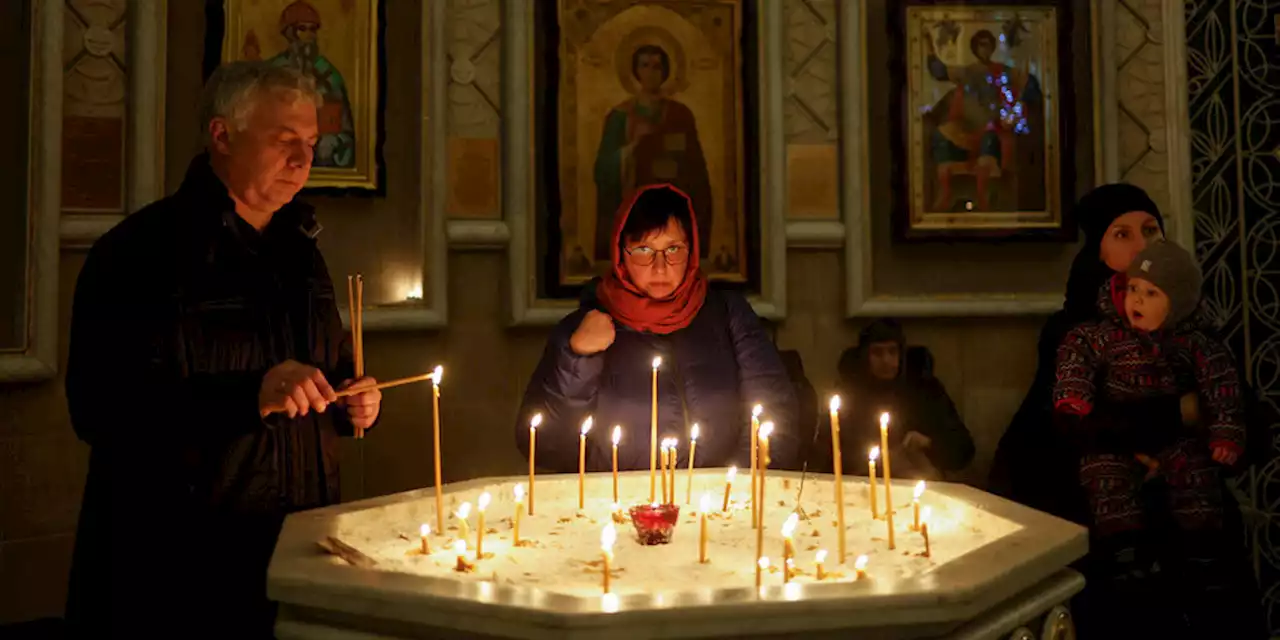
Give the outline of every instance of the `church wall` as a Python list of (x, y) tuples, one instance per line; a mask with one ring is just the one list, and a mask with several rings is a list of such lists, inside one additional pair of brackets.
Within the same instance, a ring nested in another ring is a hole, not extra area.
[[(368, 333), (366, 343), (368, 371), (380, 379), (419, 373), (440, 362), (447, 366), (442, 406), (445, 481), (522, 471), (511, 431), (524, 383), (539, 359), (549, 327), (509, 327), (507, 256), (486, 239), (467, 238), (459, 225), (447, 262), (447, 322), (441, 329)], [(837, 359), (865, 321), (847, 317), (845, 249), (827, 233), (809, 234), (841, 223), (837, 203), (801, 178), (825, 166), (833, 173), (818, 183), (839, 184), (834, 166), (813, 158), (839, 158), (835, 0), (787, 0), (788, 82), (785, 123), (793, 193), (789, 221), (811, 225), (791, 228), (792, 246), (786, 257), (787, 317), (773, 326), (779, 348), (799, 350), (810, 379), (821, 394), (833, 387)], [(60, 376), (40, 384), (0, 386), (0, 421), (0, 623), (60, 615), (88, 452), (71, 431)], [(404, 212), (418, 207), (419, 140), (419, 2), (387, 0), (386, 196), (313, 199), (326, 230), (319, 239), (336, 279), (355, 269), (378, 274), (380, 240), (396, 233)], [(501, 5), (495, 0), (448, 0), (448, 52), (469, 62), (448, 81), (448, 138), (438, 141), (450, 162), (446, 208), (452, 221), (501, 222), (500, 127), (500, 41), (490, 37), (500, 25)], [(965, 480), (981, 486), (998, 438), (1022, 398), (1035, 365), (1034, 347), (1041, 316), (909, 318), (905, 324), (910, 341), (932, 349), (938, 373), (978, 442), (978, 455)], [(425, 386), (386, 391), (382, 425), (361, 444), (345, 442), (343, 488), (346, 499), (401, 491), (431, 484), (430, 399)], [(169, 2), (165, 104), (164, 182), (168, 192), (176, 188), (191, 156), (201, 149), (197, 117), (205, 21), (202, 2)], [(59, 364), (65, 365), (71, 294), (85, 255), (81, 249), (64, 250), (60, 267)], [(1160, 175), (1144, 175), (1142, 185), (1161, 191)], [(124, 411), (146, 411), (144, 392)], [(1133, 109), (1139, 116), (1158, 107), (1143, 103)], [(974, 246), (964, 260), (979, 257), (983, 248)], [(1160, 13), (1148, 3), (1139, 9)]]

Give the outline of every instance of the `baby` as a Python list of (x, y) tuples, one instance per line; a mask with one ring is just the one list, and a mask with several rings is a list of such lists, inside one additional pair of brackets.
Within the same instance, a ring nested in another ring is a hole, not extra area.
[[(1245, 437), (1240, 385), (1233, 359), (1225, 347), (1200, 331), (1190, 319), (1199, 303), (1201, 275), (1191, 254), (1171, 242), (1154, 242), (1136, 257), (1127, 273), (1115, 275), (1100, 293), (1101, 320), (1078, 325), (1065, 338), (1058, 351), (1056, 384), (1054, 390), (1055, 423), (1081, 453), (1080, 480), (1091, 505), (1095, 534), (1104, 537), (1143, 529), (1139, 492), (1142, 479), (1161, 471), (1167, 479), (1169, 508), (1180, 529), (1187, 531), (1217, 530), (1222, 523), (1221, 488), (1215, 462), (1231, 466), (1243, 452)], [(1201, 433), (1184, 429), (1178, 403), (1168, 400), (1194, 388), (1205, 411)]]

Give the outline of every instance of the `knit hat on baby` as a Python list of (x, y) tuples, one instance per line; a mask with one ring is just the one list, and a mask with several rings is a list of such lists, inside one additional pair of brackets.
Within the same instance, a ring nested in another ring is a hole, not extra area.
[(1193, 256), (1175, 243), (1167, 241), (1157, 241), (1150, 244), (1135, 257), (1126, 273), (1129, 278), (1138, 278), (1148, 281), (1163, 291), (1169, 299), (1170, 307), (1165, 326), (1171, 326), (1191, 316), (1199, 303), (1202, 283), (1202, 274)]

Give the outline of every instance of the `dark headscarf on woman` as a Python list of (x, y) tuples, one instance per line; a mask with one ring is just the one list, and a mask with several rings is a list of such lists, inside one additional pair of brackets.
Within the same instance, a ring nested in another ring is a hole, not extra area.
[(1115, 183), (1097, 187), (1081, 198), (1074, 208), (1074, 216), (1084, 236), (1084, 243), (1073, 262), (1067, 284), (1063, 308), (1048, 319), (1042, 329), (1038, 345), (1039, 360), (1032, 385), (998, 445), (989, 478), (989, 489), (1011, 499), (1065, 518), (1083, 522), (1083, 500), (1075, 480), (1074, 461), (1066, 460), (1056, 442), (1051, 424), (1053, 412), (1051, 398), (1054, 384), (1057, 349), (1068, 332), (1077, 325), (1096, 317), (1098, 289), (1115, 273), (1101, 259), (1101, 243), (1109, 226), (1120, 216), (1133, 211), (1143, 211), (1153, 215), (1163, 230), (1163, 219), (1157, 206), (1141, 188), (1129, 184)]

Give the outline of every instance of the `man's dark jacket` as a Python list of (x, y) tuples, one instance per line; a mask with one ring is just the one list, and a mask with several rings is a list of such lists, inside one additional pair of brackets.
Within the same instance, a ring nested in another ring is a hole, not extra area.
[(354, 370), (329, 273), (312, 236), (317, 228), (311, 208), (296, 202), (284, 206), (260, 234), (242, 220), (205, 155), (194, 160), (178, 192), (130, 216), (95, 243), (82, 269), (75, 292), (66, 391), (74, 430), (92, 449), (79, 523), (68, 600), (67, 619), (81, 636), (100, 637), (156, 631), (167, 637), (266, 637), (273, 617), (265, 596), (265, 572), (285, 513), (338, 502), (338, 437), (352, 429), (343, 409), (334, 405), (324, 415), (259, 417), (256, 400), (266, 370), (289, 359), (320, 368), (335, 387)]

